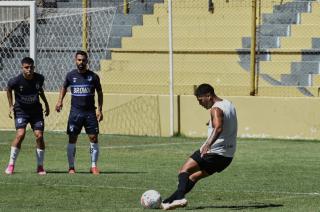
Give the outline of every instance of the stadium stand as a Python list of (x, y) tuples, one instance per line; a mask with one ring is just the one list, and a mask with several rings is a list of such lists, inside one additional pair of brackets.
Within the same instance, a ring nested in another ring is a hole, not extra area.
[[(262, 36), (261, 39), (268, 39), (264, 36), (271, 36), (275, 41), (261, 47), (271, 52), (269, 61), (260, 61), (260, 77), (270, 82), (274, 87), (260, 88), (260, 95), (273, 95), (277, 91), (269, 92), (273, 89), (274, 90), (279, 87), (282, 87), (279, 91), (287, 93), (293, 96), (318, 96), (318, 83), (315, 83), (319, 73), (319, 53), (317, 45), (319, 41), (319, 34), (316, 29), (318, 29), (316, 18), (309, 18), (312, 17), (316, 17), (317, 11), (318, 3), (309, 1), (293, 1), (281, 5), (275, 6), (272, 14), (264, 14), (262, 27), (266, 25), (278, 25), (282, 26), (282, 30), (279, 28), (266, 34), (261, 32)], [(293, 90), (290, 93), (289, 89)]]
[[(192, 87), (200, 82), (206, 81), (213, 84), (221, 95), (249, 95), (250, 47), (251, 42), (250, 31), (251, 7), (238, 1), (239, 5), (229, 3), (223, 0), (215, 1), (218, 6), (212, 14), (206, 13), (206, 0), (200, 1), (174, 1), (173, 6), (173, 46), (174, 52), (175, 94), (192, 94)], [(312, 38), (304, 31), (315, 19), (310, 18), (308, 23), (305, 17), (311, 16), (317, 9), (308, 1), (279, 1), (279, 4), (269, 8), (265, 8), (262, 12), (262, 23), (258, 29), (259, 60), (260, 64), (259, 71), (259, 96), (317, 96), (318, 89), (316, 85), (318, 78), (319, 66), (317, 60), (318, 56), (311, 49), (308, 55), (308, 49), (315, 48), (319, 45), (317, 38)], [(165, 4), (155, 4), (154, 14), (143, 16), (143, 25), (133, 27), (132, 37), (122, 38), (122, 49), (113, 49), (112, 59), (101, 62), (101, 75), (107, 92), (116, 93), (125, 91), (143, 93), (168, 93), (167, 85), (169, 78), (169, 66), (167, 57), (168, 45), (168, 16)], [(294, 54), (273, 54), (275, 53), (290, 50), (298, 52)], [(317, 36), (318, 32), (316, 28), (310, 30), (311, 35)], [(233, 54), (227, 50), (236, 50), (237, 55)], [(224, 54), (218, 53), (226, 49)], [(310, 84), (310, 72), (312, 80)]]
[[(37, 71), (46, 75), (46, 90), (58, 92), (60, 85), (57, 81), (62, 80), (66, 73), (74, 67), (73, 59), (75, 50), (81, 49), (82, 32), (81, 23), (81, 12), (78, 20), (66, 21), (61, 19), (61, 24), (58, 19), (54, 22), (47, 21), (48, 15), (47, 10), (51, 16), (65, 10), (77, 8), (82, 8), (82, 0), (45, 0), (41, 5), (47, 9), (37, 7), (38, 16), (37, 21), (37, 45), (38, 49), (37, 58)], [(163, 2), (160, 0), (148, 0), (143, 3), (140, 1), (135, 1), (130, 4), (129, 14), (124, 14), (123, 7), (123, 1), (114, 0), (110, 1), (94, 0), (89, 6), (95, 8), (102, 8), (115, 7), (117, 8), (112, 25), (111, 34), (109, 38), (103, 37), (93, 29), (91, 29), (91, 39), (94, 39), (95, 44), (106, 47), (103, 52), (91, 53), (90, 57), (105, 59), (110, 58), (110, 52), (107, 47), (117, 48), (121, 47), (121, 37), (132, 36), (132, 25), (142, 25), (142, 14), (151, 14), (153, 11), (153, 4), (157, 2)], [(0, 77), (0, 90), (6, 88), (7, 79), (15, 75), (20, 72), (20, 61), (22, 57), (29, 56), (29, 42), (28, 25), (23, 23), (11, 29), (5, 28), (11, 32), (2, 37), (0, 34), (0, 69), (3, 73)], [(90, 68), (95, 71), (100, 71), (99, 62), (95, 63), (91, 61)], [(62, 64), (56, 61), (55, 58), (69, 58), (70, 62)], [(50, 49), (59, 48), (59, 51), (51, 51)], [(95, 30), (99, 30), (103, 26), (98, 26)], [(74, 21), (80, 21), (80, 23)]]
[[(213, 14), (208, 13), (208, 0), (192, 1), (173, 1), (173, 44), (174, 52), (175, 94), (192, 94), (194, 85), (204, 81), (213, 84), (221, 95), (249, 95), (250, 76), (251, 14), (251, 1), (242, 0), (236, 1), (215, 0), (215, 9)], [(117, 10), (113, 23), (109, 40), (95, 38), (97, 42), (110, 48), (112, 53), (107, 49), (104, 54), (95, 53), (101, 60), (101, 64), (91, 64), (92, 70), (99, 71), (106, 91), (110, 93), (145, 93), (168, 94), (169, 69), (168, 52), (168, 14), (167, 1), (160, 0), (130, 1), (129, 14), (123, 14), (123, 1), (115, 0), (110, 1), (96, 0), (91, 2), (91, 7), (103, 7), (116, 6)], [(276, 5), (269, 7), (262, 7), (262, 17), (261, 24), (258, 28), (259, 96), (318, 96), (319, 68), (319, 59), (320, 37), (317, 25), (319, 21), (319, 3), (312, 1), (278, 0)], [(0, 57), (0, 69), (5, 73), (0, 78), (0, 89), (4, 88), (6, 84), (6, 79), (15, 74), (19, 71), (19, 61), (23, 55), (28, 56), (28, 44), (29, 40), (26, 27), (22, 24), (13, 30), (7, 38), (1, 38)], [(51, 91), (57, 91), (59, 87), (56, 82), (58, 76), (62, 78), (73, 66), (72, 62), (68, 67), (54, 63), (51, 58), (68, 58), (73, 57), (72, 52), (62, 51), (49, 54), (38, 53), (38, 69), (46, 74), (48, 81), (46, 88)], [(49, 33), (54, 35), (50, 40), (50, 44), (54, 46), (63, 46), (64, 42), (73, 43), (81, 43), (81, 27), (77, 30), (65, 30), (66, 34), (61, 35), (55, 28), (60, 26), (51, 25), (45, 21), (38, 21), (38, 30), (46, 33), (37, 35), (39, 39), (38, 46), (42, 46), (42, 42), (48, 43), (47, 37)], [(59, 9), (68, 8), (81, 8), (81, 0), (57, 0), (48, 2), (47, 6)], [(19, 58), (15, 53), (20, 51)], [(8, 67), (8, 63), (16, 65)]]

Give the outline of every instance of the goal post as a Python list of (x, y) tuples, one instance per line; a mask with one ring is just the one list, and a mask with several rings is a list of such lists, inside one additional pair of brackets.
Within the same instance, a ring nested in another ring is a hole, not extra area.
[[(1, 14), (6, 14), (10, 10), (12, 10), (12, 8), (27, 7), (26, 11), (28, 11), (28, 17), (24, 16), (25, 17), (20, 17), (21, 14), (11, 14), (12, 20), (1, 20), (2, 19), (6, 19), (6, 17), (2, 16), (1, 16), (0, 22), (9, 21), (7, 22), (14, 21), (24, 21), (27, 19), (29, 23), (29, 30), (30, 36), (29, 41), (29, 53), (30, 57), (34, 59), (36, 62), (36, 54), (37, 50), (36, 45), (36, 5), (35, 1), (0, 1), (0, 8)], [(0, 36), (0, 41), (2, 40), (2, 36), (6, 36), (7, 35), (3, 34), (1, 35)], [(26, 15), (26, 13), (23, 14)]]

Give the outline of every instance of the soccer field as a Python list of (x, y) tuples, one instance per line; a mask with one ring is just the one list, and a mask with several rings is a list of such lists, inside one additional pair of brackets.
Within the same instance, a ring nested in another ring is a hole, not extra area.
[[(48, 173), (46, 176), (38, 176), (35, 172), (36, 161), (34, 149), (35, 145), (32, 133), (28, 132), (18, 159), (14, 176), (7, 176), (1, 173), (0, 188), (0, 211), (145, 211), (140, 205), (140, 196), (145, 190), (154, 189), (160, 192), (163, 197), (167, 197), (177, 186), (177, 172), (180, 166), (191, 153), (199, 147), (203, 139), (196, 139), (179, 137), (169, 138), (100, 135), (100, 151), (99, 166), (102, 172), (98, 177), (89, 173), (89, 144), (85, 135), (81, 135), (77, 146), (76, 167), (77, 174), (73, 175), (67, 175), (66, 143), (68, 137), (63, 133), (45, 133), (46, 145), (45, 167)], [(233, 162), (223, 173), (214, 175), (199, 182), (187, 196), (188, 202), (188, 207), (178, 210), (195, 211), (291, 211), (319, 211), (320, 203), (319, 157), (320, 141), (306, 141), (254, 139), (239, 139), (237, 152)], [(6, 166), (9, 156), (10, 142), (14, 136), (14, 132), (0, 132), (0, 157), (2, 173)]]

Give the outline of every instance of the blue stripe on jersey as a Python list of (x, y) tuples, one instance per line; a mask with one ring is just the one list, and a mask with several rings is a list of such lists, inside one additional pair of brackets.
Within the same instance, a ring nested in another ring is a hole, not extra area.
[(72, 96), (90, 96), (94, 95), (94, 88), (92, 85), (84, 84), (80, 85), (82, 84), (78, 85), (73, 85), (71, 86), (71, 90)]

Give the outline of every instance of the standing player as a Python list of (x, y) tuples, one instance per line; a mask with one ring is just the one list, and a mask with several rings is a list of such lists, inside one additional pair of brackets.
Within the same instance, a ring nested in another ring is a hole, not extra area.
[(216, 95), (212, 86), (208, 84), (202, 84), (195, 90), (195, 95), (200, 105), (206, 109), (210, 110), (210, 117), (208, 129), (208, 137), (200, 149), (194, 152), (181, 168), (179, 172), (178, 179), (179, 182), (177, 190), (168, 198), (163, 201), (162, 206), (163, 210), (170, 210), (179, 207), (183, 207), (187, 205), (187, 201), (185, 198), (185, 194), (187, 194), (200, 179), (207, 177), (217, 172), (223, 171), (232, 161), (236, 148), (237, 124), (237, 120), (236, 111), (233, 105), (230, 101), (220, 98)]
[[(39, 99), (39, 95), (45, 104), (45, 116), (48, 116), (50, 112), (48, 103), (43, 89), (44, 79), (43, 75), (34, 72), (34, 62), (32, 58), (26, 57), (21, 60), (22, 70), (22, 74), (10, 79), (7, 86), (7, 95), (9, 106), (9, 117), (12, 118), (12, 113), (14, 114), (16, 131), (16, 136), (11, 145), (11, 150), (9, 163), (5, 171), (6, 174), (10, 175), (14, 173), (15, 163), (26, 133), (26, 127), (29, 122), (36, 138), (37, 150), (36, 148), (37, 166), (37, 173), (40, 175), (45, 175), (46, 173), (43, 167), (45, 145), (43, 136), (44, 128), (44, 122), (42, 106)], [(15, 97), (15, 102), (13, 106), (13, 98), (12, 91), (14, 91)]]
[[(67, 92), (67, 88), (70, 87), (72, 97), (71, 102), (71, 108), (68, 121), (67, 131), (69, 138), (69, 142), (67, 148), (67, 154), (69, 165), (69, 174), (75, 174), (75, 162), (76, 144), (78, 136), (80, 133), (83, 126), (88, 135), (90, 143), (91, 165), (90, 172), (98, 176), (99, 172), (97, 165), (99, 150), (98, 139), (99, 127), (98, 122), (102, 121), (103, 117), (102, 111), (103, 99), (103, 94), (100, 82), (100, 79), (98, 75), (88, 69), (88, 57), (86, 52), (82, 51), (78, 51), (75, 56), (75, 61), (78, 68), (69, 72), (66, 77), (63, 85), (61, 89), (59, 99), (56, 105), (56, 111), (60, 112), (63, 106), (63, 100)], [(95, 105), (95, 90), (98, 95), (98, 106), (97, 111)]]

